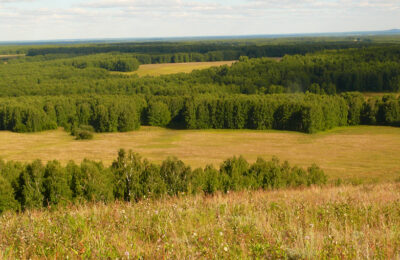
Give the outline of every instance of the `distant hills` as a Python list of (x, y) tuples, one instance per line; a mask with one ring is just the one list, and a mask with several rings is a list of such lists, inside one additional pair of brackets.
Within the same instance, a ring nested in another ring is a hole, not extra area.
[(179, 41), (202, 40), (236, 39), (277, 38), (300, 37), (348, 37), (352, 36), (356, 37), (358, 36), (362, 37), (369, 36), (377, 36), (400, 35), (400, 29), (389, 29), (391, 30), (371, 31), (363, 31), (341, 32), (313, 33), (275, 34), (244, 35), (218, 36), (199, 36), (177, 37), (164, 37), (142, 38), (109, 38), (87, 39), (73, 39), (51, 40), (25, 41), (12, 41), (0, 42), (0, 45), (11, 45), (52, 44), (97, 43), (111, 43), (126, 42), (169, 41)]

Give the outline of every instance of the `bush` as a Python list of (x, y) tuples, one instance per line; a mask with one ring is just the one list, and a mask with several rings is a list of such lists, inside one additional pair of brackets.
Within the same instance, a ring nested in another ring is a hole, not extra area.
[(82, 125), (78, 127), (72, 129), (71, 134), (72, 135), (76, 137), (76, 140), (89, 140), (93, 139), (93, 132), (94, 130), (92, 126), (86, 125)]

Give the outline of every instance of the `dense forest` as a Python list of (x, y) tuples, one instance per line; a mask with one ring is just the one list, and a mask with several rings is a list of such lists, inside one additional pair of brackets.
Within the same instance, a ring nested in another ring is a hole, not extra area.
[[(368, 41), (323, 41), (314, 41), (263, 43), (255, 41), (236, 41), (178, 43), (166, 42), (26, 47), (27, 56), (20, 56), (0, 62), (0, 129), (21, 132), (32, 132), (63, 127), (75, 135), (83, 137), (87, 131), (108, 132), (136, 130), (142, 125), (150, 125), (184, 129), (226, 128), (231, 129), (267, 129), (290, 130), (312, 133), (340, 126), (364, 124), (400, 126), (400, 99), (388, 94), (400, 91), (400, 46), (396, 43), (376, 43)], [(153, 63), (199, 61), (238, 60), (231, 66), (224, 66), (156, 77), (139, 77), (129, 72), (137, 70), (140, 64)], [(388, 92), (384, 97), (366, 98), (360, 92)], [(281, 56), (280, 60), (267, 57)]]
[(118, 157), (109, 168), (104, 167), (102, 163), (87, 160), (83, 160), (79, 165), (70, 161), (66, 166), (62, 166), (58, 161), (51, 161), (44, 165), (41, 161), (36, 161), (27, 164), (0, 161), (0, 213), (7, 210), (23, 210), (88, 201), (89, 202), (108, 202), (116, 200), (129, 201), (136, 201), (146, 197), (153, 198), (158, 198), (166, 195), (173, 196), (184, 194), (194, 194), (198, 193), (213, 194), (218, 191), (224, 192), (245, 190), (270, 189), (316, 185), (326, 184), (327, 178), (323, 171), (317, 166), (313, 165), (306, 169), (290, 166), (288, 162), (281, 163), (277, 158), (267, 161), (261, 158), (251, 165), (242, 157), (235, 157), (225, 160), (218, 170), (211, 165), (193, 170), (176, 158), (168, 158), (159, 165), (154, 164), (134, 153), (120, 150)]

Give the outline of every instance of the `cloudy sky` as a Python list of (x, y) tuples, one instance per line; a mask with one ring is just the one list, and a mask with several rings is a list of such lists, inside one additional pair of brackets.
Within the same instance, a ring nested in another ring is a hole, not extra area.
[(0, 0), (0, 41), (61, 39), (149, 37), (190, 36), (232, 35), (271, 34), (357, 31), (370, 30), (383, 30), (395, 28), (400, 28), (400, 0), (213, 0), (87, 0)]

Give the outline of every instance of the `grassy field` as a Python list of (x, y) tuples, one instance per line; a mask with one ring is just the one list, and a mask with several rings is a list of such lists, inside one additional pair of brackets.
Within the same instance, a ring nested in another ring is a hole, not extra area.
[[(149, 64), (141, 65), (138, 70), (133, 72), (123, 73), (124, 74), (133, 75), (137, 75), (141, 77), (146, 76), (157, 76), (169, 74), (180, 73), (189, 73), (197, 69), (204, 69), (209, 68), (215, 66), (230, 65), (236, 61), (219, 61), (217, 62), (200, 62), (180, 63), (176, 63), (154, 64)], [(119, 73), (121, 72), (116, 72)]]
[(61, 129), (37, 133), (20, 134), (4, 131), (0, 132), (0, 158), (7, 160), (30, 161), (37, 159), (45, 161), (56, 159), (64, 163), (69, 160), (80, 161), (84, 158), (101, 160), (108, 165), (116, 158), (117, 152), (120, 148), (130, 149), (153, 161), (159, 162), (170, 156), (175, 156), (194, 167), (201, 167), (211, 163), (218, 166), (223, 160), (234, 155), (242, 155), (251, 162), (255, 161), (258, 156), (268, 159), (275, 155), (282, 160), (288, 160), (290, 163), (306, 167), (316, 162), (332, 179), (341, 178), (350, 180), (381, 181), (392, 180), (400, 177), (400, 128), (372, 126), (358, 126), (352, 127), (338, 128), (330, 131), (311, 135), (294, 132), (242, 130), (174, 130), (152, 127), (143, 127), (138, 131), (123, 133), (113, 133), (95, 134), (94, 140), (86, 141), (77, 141), (66, 132)]
[(364, 92), (363, 95), (367, 98), (384, 97), (382, 96), (389, 95), (393, 95), (398, 98), (400, 95), (400, 93), (393, 93), (377, 92)]
[(346, 186), (290, 190), (231, 193), (226, 195), (188, 197), (163, 199), (155, 201), (147, 200), (132, 204), (115, 203), (107, 205), (100, 204), (73, 206), (53, 210), (29, 211), (20, 214), (6, 213), (0, 217), (0, 258), (19, 259), (96, 259), (100, 258), (121, 259), (300, 259), (400, 259), (400, 184), (378, 185)]

